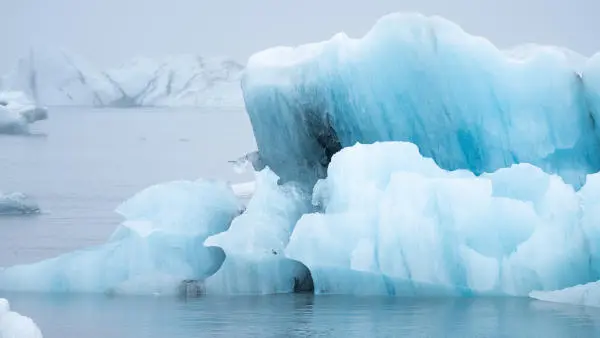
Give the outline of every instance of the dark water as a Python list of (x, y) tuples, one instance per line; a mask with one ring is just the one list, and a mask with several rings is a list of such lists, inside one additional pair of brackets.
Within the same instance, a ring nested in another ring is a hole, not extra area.
[[(35, 196), (45, 211), (43, 215), (27, 217), (0, 217), (0, 266), (32, 262), (76, 249), (104, 242), (121, 219), (112, 212), (118, 204), (136, 192), (152, 184), (178, 179), (217, 178), (233, 181), (243, 181), (249, 178), (234, 174), (227, 161), (255, 148), (250, 125), (243, 111), (128, 110), (103, 110), (53, 109), (49, 120), (36, 127), (39, 136), (0, 136), (0, 191), (21, 191)], [(473, 299), (405, 299), (399, 298), (293, 295), (242, 297), (212, 297), (189, 300), (170, 298), (116, 297), (82, 295), (0, 294), (9, 299), (15, 310), (33, 318), (40, 326), (46, 338), (241, 337), (567, 337), (600, 337), (600, 309), (553, 304), (525, 299), (497, 298)]]

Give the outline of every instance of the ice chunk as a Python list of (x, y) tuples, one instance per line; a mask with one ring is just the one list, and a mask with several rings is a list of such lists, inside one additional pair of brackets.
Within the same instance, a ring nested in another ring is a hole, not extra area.
[(9, 302), (6, 299), (0, 298), (0, 337), (5, 338), (42, 338), (43, 336), (38, 326), (31, 318), (23, 316), (16, 312), (10, 310)]
[(25, 95), (24, 93), (18, 92), (0, 92), (0, 133), (17, 134), (29, 133), (29, 125), (38, 121), (48, 119), (48, 112), (46, 108), (34, 105)]
[(226, 255), (225, 262), (218, 272), (206, 280), (207, 293), (231, 293), (258, 294), (292, 292), (303, 285), (309, 277), (309, 272), (303, 265), (285, 258), (284, 250), (296, 223), (302, 214), (310, 210), (310, 195), (300, 189), (293, 183), (278, 185), (278, 177), (267, 168), (257, 174), (256, 190), (245, 212), (234, 220), (227, 231), (208, 238), (205, 242), (205, 246), (216, 246), (222, 248)]
[(383, 17), (362, 39), (352, 39), (340, 33), (327, 42), (296, 47), (279, 47), (260, 52), (250, 58), (242, 82), (246, 107), (251, 119), (262, 160), (285, 181), (290, 180), (306, 182), (309, 187), (319, 178), (324, 177), (331, 155), (343, 147), (378, 141), (406, 141), (416, 144), (425, 157), (433, 158), (440, 167), (447, 170), (466, 169), (479, 174), (521, 163), (531, 163), (550, 173), (558, 174), (577, 188), (583, 183), (586, 174), (600, 170), (599, 144), (595, 124), (600, 107), (598, 96), (600, 85), (600, 56), (589, 61), (565, 49), (530, 45), (505, 52), (500, 51), (487, 40), (467, 34), (458, 26), (439, 17), (427, 17), (417, 14), (393, 14)]
[(121, 95), (120, 103), (141, 106), (168, 106), (172, 107), (189, 106), (234, 107), (243, 107), (243, 99), (241, 94), (240, 81), (243, 66), (230, 59), (216, 59), (206, 58), (196, 55), (183, 55), (169, 56), (162, 60), (157, 60), (146, 58), (137, 58), (116, 68), (107, 71), (106, 75), (118, 89)]
[(544, 291), (532, 291), (529, 296), (539, 300), (559, 303), (563, 303), (587, 306), (600, 307), (600, 281), (571, 287), (561, 290), (542, 292)]
[(241, 212), (242, 206), (229, 187), (224, 183), (200, 180), (195, 182), (179, 181), (153, 186), (139, 193), (121, 205), (117, 211), (127, 219), (115, 232), (106, 244), (68, 254), (33, 264), (10, 267), (0, 271), (0, 289), (23, 291), (119, 293), (138, 294), (176, 294), (180, 282), (189, 279), (200, 280), (214, 273), (223, 262), (224, 254), (217, 248), (206, 248), (202, 244), (206, 237), (228, 229), (232, 219)]
[[(590, 234), (598, 229), (597, 224), (589, 224), (587, 231), (583, 225), (581, 208), (587, 190), (577, 193), (557, 176), (545, 174), (540, 169), (527, 164), (518, 165), (478, 177), (467, 171), (449, 172), (440, 168), (430, 159), (422, 157), (414, 144), (400, 142), (386, 142), (345, 148), (334, 156), (329, 168), (327, 179), (320, 181), (314, 189), (313, 203), (321, 208), (323, 212), (304, 215), (297, 224), (285, 251), (286, 256), (305, 264), (311, 271), (317, 293), (339, 293), (407, 295), (426, 294), (481, 294), (526, 295), (533, 290), (553, 290), (597, 279), (597, 272), (591, 271), (589, 263), (598, 259), (598, 253), (589, 250)], [(590, 185), (597, 179), (592, 177)]]
[(35, 214), (40, 212), (39, 206), (35, 200), (31, 197), (25, 194), (17, 192), (13, 193), (4, 194), (0, 192), (0, 215), (4, 215), (25, 214)]

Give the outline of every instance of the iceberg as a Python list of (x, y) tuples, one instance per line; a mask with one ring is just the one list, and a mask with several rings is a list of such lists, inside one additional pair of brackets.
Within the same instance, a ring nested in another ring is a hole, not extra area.
[(47, 108), (34, 105), (23, 92), (0, 92), (0, 133), (9, 134), (25, 134), (29, 132), (29, 125), (38, 121), (44, 120), (48, 118), (48, 113)]
[(23, 193), (17, 192), (4, 194), (0, 192), (0, 215), (7, 215), (30, 214), (37, 214), (41, 212), (40, 208), (37, 202), (31, 197)]
[(108, 70), (105, 74), (118, 90), (120, 96), (112, 105), (187, 107), (205, 106), (210, 107), (243, 107), (243, 101), (239, 80), (244, 67), (230, 59), (206, 58), (195, 55), (170, 56), (160, 61), (147, 58), (138, 58), (115, 69)]
[(0, 289), (13, 291), (80, 292), (115, 294), (173, 295), (178, 293), (181, 282), (188, 280), (201, 280), (218, 270), (225, 256), (219, 248), (205, 248), (202, 243), (208, 236), (226, 230), (234, 217), (241, 212), (242, 206), (229, 187), (224, 183), (201, 180), (196, 182), (182, 181), (171, 182), (150, 187), (123, 203), (116, 211), (126, 219), (116, 230), (106, 244), (71, 253), (37, 263), (0, 269)]
[(141, 106), (193, 107), (200, 106), (223, 107), (243, 107), (243, 102), (239, 80), (244, 67), (231, 59), (205, 58), (194, 55), (177, 55), (158, 60), (147, 58), (137, 58), (112, 69), (102, 70), (87, 62), (83, 58), (63, 50), (41, 49), (32, 49), (29, 55), (20, 59), (17, 66), (2, 78), (0, 89), (22, 91), (34, 99), (36, 103), (48, 106), (132, 107)]
[[(245, 102), (259, 149), (232, 162), (240, 173), (252, 164), (257, 181), (234, 185), (204, 180), (165, 183), (143, 191), (116, 209), (126, 219), (106, 244), (33, 264), (0, 269), (0, 290), (134, 294), (261, 294), (294, 292), (400, 296), (443, 295), (464, 296), (483, 295), (559, 297), (559, 290), (600, 281), (600, 137), (596, 124), (600, 107), (600, 55), (588, 59), (566, 49), (528, 45), (501, 52), (485, 39), (471, 36), (444, 19), (413, 14), (395, 14), (383, 17), (365, 37), (353, 40), (340, 33), (329, 41), (292, 48), (279, 47), (252, 55), (242, 79)], [(140, 66), (138, 75), (112, 74), (115, 81), (129, 83), (150, 66)], [(138, 97), (130, 87), (120, 87), (128, 96)], [(564, 292), (570, 297), (582, 288)]]
[(583, 285), (579, 285), (560, 290), (542, 292), (544, 291), (532, 291), (529, 297), (539, 300), (557, 303), (563, 303), (577, 305), (596, 307), (600, 307), (600, 281), (597, 281)]
[(42, 338), (43, 336), (37, 324), (30, 318), (23, 316), (16, 312), (10, 310), (10, 304), (6, 299), (0, 298), (0, 337), (7, 338)]
[(520, 164), (478, 176), (467, 170), (447, 171), (438, 167), (432, 159), (423, 157), (414, 144), (401, 142), (384, 142), (345, 148), (333, 156), (326, 179), (319, 181), (314, 188), (313, 204), (319, 206), (320, 212), (303, 215), (296, 225), (285, 251), (286, 256), (307, 266), (311, 272), (316, 293), (407, 295), (447, 294), (452, 295), (502, 295), (525, 296), (534, 290), (553, 290), (597, 280), (600, 263), (600, 252), (589, 245), (600, 240), (598, 223), (587, 223), (588, 211), (593, 212), (598, 199), (587, 192), (598, 190), (599, 177), (594, 174), (579, 193), (558, 176), (546, 174), (540, 169), (528, 164)]
[(3, 90), (20, 91), (33, 99), (36, 104), (48, 106), (101, 106), (110, 103), (117, 94), (114, 88), (107, 80), (102, 72), (98, 70), (81, 58), (66, 51), (46, 48), (31, 49), (28, 55), (18, 60), (16, 67), (3, 77), (1, 82)]
[(382, 18), (363, 38), (353, 39), (339, 33), (328, 41), (295, 47), (277, 47), (253, 55), (249, 60), (242, 81), (244, 96), (262, 161), (284, 180), (303, 181), (309, 186), (325, 176), (328, 163), (335, 152), (357, 143), (372, 143), (378, 141), (404, 141), (416, 144), (423, 155), (432, 159), (445, 170), (466, 169), (478, 175), (521, 163), (533, 164), (546, 172), (559, 175), (578, 188), (584, 183), (586, 175), (600, 170), (599, 144), (596, 126), (600, 105), (600, 55), (589, 60), (565, 49), (530, 45), (502, 52), (487, 40), (467, 34), (457, 25), (439, 17), (427, 17), (417, 14), (392, 14)]

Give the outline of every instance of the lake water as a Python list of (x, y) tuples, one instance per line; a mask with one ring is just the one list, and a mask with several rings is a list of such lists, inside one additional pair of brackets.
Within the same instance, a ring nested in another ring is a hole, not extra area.
[(256, 148), (249, 120), (244, 111), (200, 111), (151, 109), (119, 110), (51, 109), (49, 120), (34, 125), (36, 136), (14, 136), (0, 135), (0, 192), (18, 191), (33, 195), (44, 211), (42, 215), (30, 217), (0, 217), (0, 266), (32, 262), (76, 249), (104, 242), (121, 220), (114, 210), (119, 204), (137, 192), (153, 184), (179, 179), (218, 178), (234, 182), (248, 180), (251, 176), (240, 176), (235, 173), (228, 162)]
[[(0, 191), (21, 191), (35, 196), (44, 211), (41, 215), (26, 217), (0, 217), (0, 266), (33, 262), (62, 253), (104, 242), (121, 219), (113, 211), (119, 203), (149, 185), (177, 179), (218, 178), (234, 182), (249, 180), (249, 176), (236, 175), (227, 161), (255, 149), (251, 127), (244, 111), (139, 110), (88, 110), (55, 108), (51, 112), (51, 119), (35, 126), (38, 136), (0, 136)], [(13, 294), (0, 292), (0, 297), (7, 297), (15, 310), (35, 319), (47, 338), (234, 337), (600, 337), (600, 309), (554, 304), (518, 298), (438, 299), (294, 295), (227, 297), (210, 297), (188, 300), (173, 298), (135, 297), (111, 297), (91, 295)]]

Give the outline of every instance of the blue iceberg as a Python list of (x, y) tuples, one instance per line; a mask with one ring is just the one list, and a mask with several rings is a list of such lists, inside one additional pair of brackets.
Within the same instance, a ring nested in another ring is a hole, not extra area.
[(16, 291), (69, 292), (89, 292), (93, 293), (157, 295), (178, 293), (181, 282), (191, 280), (200, 281), (217, 271), (225, 258), (221, 249), (203, 247), (203, 241), (209, 236), (227, 229), (232, 219), (240, 213), (243, 206), (226, 184), (202, 180), (197, 182), (181, 181), (153, 186), (139, 193), (121, 205), (117, 210), (126, 220), (113, 234), (106, 244), (71, 253), (37, 263), (0, 269), (0, 289)]
[(599, 279), (600, 251), (591, 244), (600, 241), (600, 225), (590, 221), (588, 211), (594, 214), (600, 197), (588, 194), (599, 190), (600, 176), (590, 176), (589, 182), (578, 193), (557, 175), (550, 175), (529, 164), (520, 164), (478, 177), (466, 170), (448, 171), (439, 168), (433, 160), (422, 156), (414, 144), (399, 142), (385, 142), (346, 148), (334, 155), (329, 167), (327, 178), (318, 182), (314, 190), (313, 203), (321, 208), (320, 212), (304, 215), (297, 224), (285, 251), (287, 256), (306, 265), (311, 272), (316, 293), (407, 295), (439, 294), (456, 295), (504, 295), (525, 296), (533, 290), (554, 290)]
[(329, 41), (297, 47), (278, 47), (256, 54), (250, 58), (242, 83), (246, 105), (254, 130), (262, 161), (283, 179), (306, 182), (310, 185), (324, 176), (331, 155), (343, 147), (379, 141), (406, 141), (416, 144), (425, 157), (433, 158), (440, 167), (447, 170), (466, 169), (478, 175), (520, 163), (529, 163), (556, 174), (578, 187), (585, 181), (585, 175), (600, 170), (599, 144), (596, 123), (600, 109), (600, 56), (588, 61), (572, 52), (555, 47), (525, 46), (502, 52), (485, 39), (469, 35), (456, 25), (441, 18), (410, 14), (393, 14), (383, 18), (362, 39), (352, 39), (343, 34), (336, 35)]
[(501, 295), (526, 296), (600, 281), (600, 136), (596, 125), (600, 112), (600, 55), (588, 59), (566, 49), (529, 45), (502, 52), (485, 39), (474, 37), (444, 19), (413, 14), (396, 14), (383, 17), (365, 37), (353, 40), (340, 33), (328, 41), (294, 48), (277, 47), (251, 57), (241, 85), (259, 150), (235, 162), (239, 168), (251, 163), (256, 172), (256, 182), (232, 187), (215, 181), (175, 182), (148, 188), (116, 210), (127, 219), (106, 244), (34, 264), (0, 269), (0, 288), (33, 291), (171, 294), (184, 287), (187, 294), (261, 294), (310, 291), (320, 294), (435, 295)]

